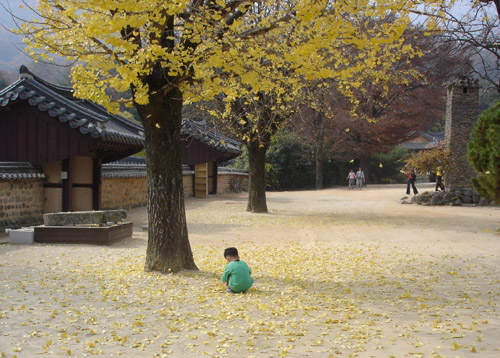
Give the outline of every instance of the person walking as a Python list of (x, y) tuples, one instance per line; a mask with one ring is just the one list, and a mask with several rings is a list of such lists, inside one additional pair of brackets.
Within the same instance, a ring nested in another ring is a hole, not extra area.
[(406, 194), (409, 195), (410, 195), (410, 186), (412, 187), (414, 196), (415, 195), (418, 194), (418, 191), (415, 185), (416, 177), (416, 173), (414, 169), (410, 170), (408, 170), (406, 174), (407, 178), (407, 187)]
[(356, 181), (357, 189), (360, 190), (361, 190), (362, 186), (365, 181), (365, 177), (364, 172), (363, 173), (361, 166), (356, 173)]
[(438, 188), (443, 191), (445, 191), (445, 187), (442, 181), (442, 170), (441, 166), (438, 166), (436, 169), (436, 184), (435, 191), (439, 191)]
[(347, 178), (348, 180), (349, 190), (353, 189), (353, 187), (356, 181), (356, 175), (352, 169), (351, 169), (349, 173), (348, 174)]

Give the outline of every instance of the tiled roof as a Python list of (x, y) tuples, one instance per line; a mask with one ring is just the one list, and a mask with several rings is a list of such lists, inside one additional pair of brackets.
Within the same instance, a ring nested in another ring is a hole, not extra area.
[(400, 144), (401, 147), (408, 150), (417, 150), (432, 149), (437, 147), (437, 142), (420, 143), (410, 142), (405, 142)]
[(235, 174), (244, 175), (248, 175), (248, 171), (246, 170), (233, 168), (227, 167), (218, 167), (218, 174)]
[(146, 162), (144, 157), (129, 156), (120, 160), (105, 164), (102, 165), (102, 178), (143, 178), (147, 176), (146, 167)]
[(51, 84), (32, 74), (25, 66), (21, 66), (20, 73), (20, 79), (9, 86), (0, 91), (0, 107), (5, 107), (18, 101), (24, 100), (30, 105), (43, 112), (47, 112), (50, 116), (58, 119), (61, 123), (65, 123), (72, 128), (77, 129), (84, 135), (89, 135), (93, 138), (107, 142), (127, 144), (134, 146), (143, 146), (144, 142), (142, 126), (121, 116), (109, 114), (103, 107), (89, 101), (77, 99), (73, 95), (73, 90), (68, 87), (64, 87)]
[(182, 121), (182, 133), (218, 150), (224, 152), (240, 155), (241, 153), (241, 143), (226, 136), (207, 124), (205, 120), (189, 118), (184, 118)]
[(34, 168), (30, 163), (24, 162), (0, 162), (0, 179), (5, 180), (15, 180), (38, 179), (43, 179), (46, 177), (41, 170)]
[[(125, 158), (111, 163), (103, 164), (102, 169), (102, 178), (142, 178), (147, 176), (146, 165), (146, 161), (144, 157), (129, 156)], [(182, 166), (183, 175), (190, 175), (195, 173), (191, 170), (187, 164)]]
[[(145, 158), (141, 157), (130, 156), (121, 160), (110, 163), (103, 164), (102, 169), (102, 178), (145, 178), (147, 174)], [(44, 179), (45, 176), (41, 169), (37, 169), (27, 162), (0, 162), (0, 180), (19, 180), (40, 179)], [(221, 174), (239, 174), (248, 175), (247, 171), (231, 168), (223, 167), (219, 167), (218, 172)], [(183, 165), (182, 169), (184, 175), (191, 175), (195, 172), (186, 165)]]
[(141, 165), (121, 164), (107, 163), (109, 164), (103, 164), (102, 171), (102, 178), (144, 178), (147, 176), (146, 167), (145, 165)]
[[(108, 113), (105, 108), (90, 101), (73, 97), (73, 88), (51, 84), (31, 73), (24, 65), (20, 67), (20, 79), (9, 86), (0, 91), (0, 107), (6, 107), (20, 101), (26, 101), (29, 105), (37, 108), (71, 127), (79, 130), (82, 134), (91, 136), (92, 138), (106, 142), (128, 144), (134, 146), (144, 146), (143, 125), (119, 116)], [(205, 121), (198, 119), (184, 118), (182, 122), (182, 133), (218, 150), (237, 155), (241, 154), (240, 143), (220, 133), (215, 129), (207, 125)]]
[(409, 133), (407, 137), (409, 138), (417, 136), (420, 136), (428, 142), (415, 142), (409, 141), (403, 142), (399, 144), (402, 148), (409, 150), (419, 150), (432, 149), (437, 147), (443, 141), (445, 136), (444, 132), (436, 133), (431, 133), (420, 131), (413, 131)]
[(418, 134), (430, 141), (440, 141), (444, 140), (445, 134), (444, 132), (436, 133), (432, 133), (428, 132), (418, 131)]

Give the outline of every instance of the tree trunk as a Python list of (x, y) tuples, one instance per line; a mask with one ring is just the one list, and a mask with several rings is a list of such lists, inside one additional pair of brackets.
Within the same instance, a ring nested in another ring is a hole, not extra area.
[(266, 200), (266, 195), (265, 190), (266, 186), (265, 169), (265, 157), (267, 149), (267, 146), (260, 146), (260, 141), (249, 141), (246, 145), (248, 150), (249, 162), (249, 194), (248, 198), (247, 211), (255, 212), (257, 213), (268, 212)]
[(181, 123), (182, 97), (180, 90), (172, 90), (167, 95), (160, 97), (151, 96), (149, 104), (138, 108), (144, 126), (148, 184), (148, 241), (145, 266), (145, 271), (174, 272), (184, 269), (196, 269), (188, 237), (185, 212), (182, 173)]
[(313, 129), (314, 139), (315, 161), (315, 187), (317, 190), (323, 188), (323, 179), (324, 181), (323, 172), (323, 159), (324, 155), (323, 151), (323, 147), (325, 128), (325, 122), (323, 113), (315, 111), (313, 122), (314, 126)]
[(322, 189), (323, 187), (323, 182), (324, 178), (323, 173), (323, 159), (322, 144), (321, 147), (315, 146), (315, 184), (316, 190)]

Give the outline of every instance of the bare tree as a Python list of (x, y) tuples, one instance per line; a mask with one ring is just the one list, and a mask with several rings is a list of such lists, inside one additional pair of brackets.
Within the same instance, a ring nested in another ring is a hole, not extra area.
[(479, 78), (487, 82), (489, 86), (500, 92), (500, 24), (500, 0), (484, 0), (474, 1), (470, 0), (471, 8), (464, 14), (458, 15), (451, 9), (444, 9), (447, 20), (444, 24), (444, 32), (443, 36), (447, 41), (457, 44), (456, 48), (457, 54), (466, 51), (472, 56), (473, 61), (471, 62), (468, 70)]

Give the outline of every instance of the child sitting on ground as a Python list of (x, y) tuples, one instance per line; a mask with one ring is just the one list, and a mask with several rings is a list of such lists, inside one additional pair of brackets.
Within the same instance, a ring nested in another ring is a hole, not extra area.
[(251, 270), (245, 262), (240, 260), (237, 249), (233, 247), (225, 249), (224, 254), (225, 259), (227, 260), (227, 264), (222, 275), (221, 280), (222, 282), (226, 283), (228, 293), (229, 292), (236, 293), (243, 292), (247, 291), (252, 285), (254, 281), (251, 275)]

